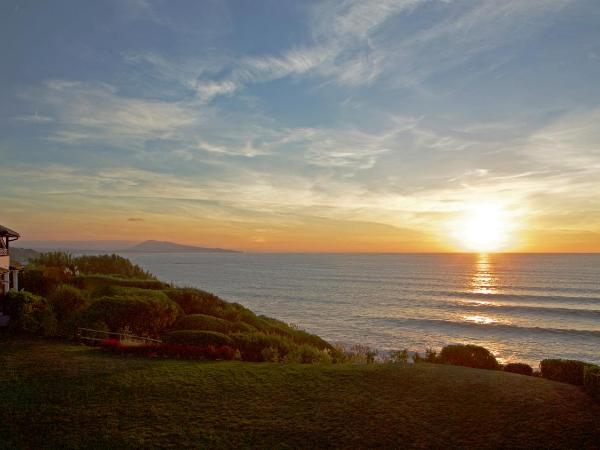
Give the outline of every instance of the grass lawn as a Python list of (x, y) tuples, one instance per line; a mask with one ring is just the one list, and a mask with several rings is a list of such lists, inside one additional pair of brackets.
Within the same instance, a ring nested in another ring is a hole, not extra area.
[(305, 366), (230, 362), (198, 362), (117, 357), (82, 346), (47, 341), (4, 339), (0, 341), (0, 448), (81, 447), (111, 448), (134, 447), (257, 447), (261, 448), (368, 447), (542, 447), (597, 448), (600, 444), (600, 408), (577, 387), (519, 375), (449, 366), (422, 364), (415, 366), (372, 365), (368, 366), (340, 365)]

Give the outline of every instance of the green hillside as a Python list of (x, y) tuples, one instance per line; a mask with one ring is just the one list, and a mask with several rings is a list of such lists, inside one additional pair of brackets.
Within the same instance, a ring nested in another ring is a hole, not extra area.
[(21, 287), (26, 291), (9, 293), (2, 301), (0, 309), (10, 317), (9, 330), (12, 334), (25, 333), (47, 337), (73, 338), (80, 327), (107, 332), (132, 334), (161, 340), (168, 344), (159, 348), (140, 348), (130, 349), (117, 345), (113, 350), (121, 352), (131, 351), (154, 353), (158, 351), (179, 357), (197, 357), (198, 347), (204, 347), (203, 359), (239, 359), (256, 362), (331, 362), (341, 354), (322, 338), (275, 319), (256, 314), (239, 304), (226, 301), (217, 296), (199, 289), (175, 286), (165, 283), (127, 259), (117, 255), (92, 255), (76, 257), (67, 253), (52, 252), (40, 254), (28, 262), (21, 275)]

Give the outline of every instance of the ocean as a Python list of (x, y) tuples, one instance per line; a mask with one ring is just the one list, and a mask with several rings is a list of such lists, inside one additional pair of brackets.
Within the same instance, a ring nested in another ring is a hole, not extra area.
[(501, 362), (525, 362), (536, 366), (541, 359), (551, 357), (578, 359), (600, 364), (600, 254), (271, 254), (237, 253), (157, 254), (123, 253), (130, 259), (164, 280), (183, 286), (193, 286), (212, 292), (227, 300), (237, 302), (256, 312), (295, 324), (332, 342), (367, 345), (381, 350), (404, 349), (423, 352), (427, 348), (439, 349), (449, 343), (473, 343), (490, 349)]

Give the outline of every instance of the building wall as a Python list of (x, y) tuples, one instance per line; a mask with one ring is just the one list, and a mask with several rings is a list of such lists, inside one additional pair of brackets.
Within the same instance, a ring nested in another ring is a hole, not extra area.
[(10, 257), (8, 256), (0, 256), (0, 269), (9, 269), (10, 261)]

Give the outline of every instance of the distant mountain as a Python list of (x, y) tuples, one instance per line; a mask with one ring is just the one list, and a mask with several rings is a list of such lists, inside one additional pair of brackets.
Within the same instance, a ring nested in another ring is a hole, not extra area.
[(241, 253), (237, 251), (218, 248), (210, 248), (184, 245), (171, 242), (163, 241), (147, 240), (137, 245), (121, 250), (123, 252), (156, 253), (236, 253)]

